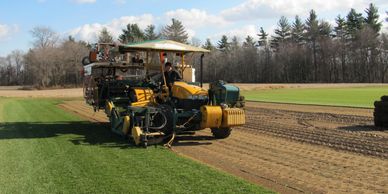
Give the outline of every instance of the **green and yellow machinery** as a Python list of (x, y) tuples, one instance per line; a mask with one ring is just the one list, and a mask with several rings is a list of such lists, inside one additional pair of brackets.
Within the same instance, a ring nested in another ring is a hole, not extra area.
[[(89, 105), (93, 106), (95, 111), (104, 110), (110, 121), (112, 131), (129, 139), (136, 145), (145, 146), (164, 142), (170, 145), (175, 136), (181, 134), (191, 134), (195, 131), (210, 128), (215, 138), (226, 138), (231, 134), (232, 128), (245, 124), (244, 99), (240, 94), (239, 88), (221, 81), (210, 82), (208, 90), (202, 87), (203, 61), (204, 54), (209, 52), (208, 50), (168, 40), (157, 40), (125, 45), (105, 44), (96, 44), (88, 56), (83, 60), (85, 81), (84, 88), (84, 98)], [(177, 71), (183, 76), (183, 80), (177, 81), (171, 86), (167, 88), (164, 70), (165, 61), (171, 62)], [(187, 64), (185, 56), (200, 57), (200, 82), (195, 82), (195, 70), (191, 65)]]

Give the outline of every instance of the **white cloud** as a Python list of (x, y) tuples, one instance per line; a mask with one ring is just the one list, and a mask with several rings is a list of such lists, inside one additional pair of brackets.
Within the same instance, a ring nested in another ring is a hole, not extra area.
[(209, 37), (213, 42), (216, 42), (221, 39), (222, 36), (224, 35), (228, 36), (228, 37), (230, 40), (235, 36), (241, 41), (245, 39), (248, 35), (254, 38), (255, 40), (257, 37), (257, 33), (258, 35), (259, 29), (254, 25), (246, 25), (239, 28), (232, 29), (221, 33), (218, 33)]
[(200, 29), (207, 28), (219, 28), (224, 27), (230, 24), (230, 23), (223, 19), (223, 17), (215, 15), (210, 14), (203, 10), (195, 9), (189, 9), (191, 10), (183, 9), (176, 9), (178, 10), (169, 11), (165, 13), (164, 17), (164, 21), (168, 21), (167, 24), (171, 24), (171, 19), (174, 18), (180, 20), (183, 24), (184, 25), (189, 36), (189, 38), (193, 38), (196, 34), (196, 31)]
[(192, 29), (186, 29), (186, 31), (188, 35), (189, 39), (194, 38), (196, 35), (196, 31)]
[(381, 31), (385, 33), (388, 33), (388, 22), (384, 20), (388, 17), (388, 13), (385, 12), (385, 10), (381, 10), (380, 8), (379, 12), (380, 10), (379, 16), (380, 14), (380, 21), (382, 22), (382, 26)]
[(98, 40), (97, 39), (98, 35), (103, 28), (106, 27), (108, 31), (112, 33), (114, 39), (117, 39), (120, 34), (122, 33), (122, 29), (126, 28), (127, 24), (131, 23), (132, 24), (137, 23), (141, 29), (148, 27), (146, 26), (152, 24), (154, 19), (152, 15), (148, 14), (143, 14), (145, 15), (137, 16), (125, 16), (118, 18), (114, 19), (108, 23), (104, 24), (98, 23), (90, 24), (86, 24), (84, 25), (71, 30), (66, 34), (68, 34), (78, 39), (90, 42), (94, 42)]
[(80, 4), (92, 4), (96, 2), (96, 0), (73, 0), (73, 2)]
[(387, 33), (388, 33), (388, 22), (383, 22), (383, 24), (381, 30), (382, 32)]
[(16, 25), (12, 25), (0, 24), (0, 42), (1, 40), (5, 40), (9, 38), (10, 38), (11, 35), (19, 31), (19, 27)]
[[(351, 8), (355, 8), (360, 11), (368, 7), (369, 2), (365, 0), (324, 0), (326, 1), (318, 0), (253, 0), (248, 0), (243, 3), (235, 7), (222, 11), (221, 14), (224, 18), (231, 21), (246, 20), (262, 19), (278, 17), (282, 15), (287, 16), (304, 15), (308, 14), (311, 9), (318, 11), (316, 12), (347, 10)], [(377, 6), (383, 7), (388, 5), (387, 3), (381, 0), (378, 0), (375, 2)]]
[(197, 9), (192, 9), (188, 10), (184, 9), (176, 9), (178, 10), (170, 11), (166, 12), (165, 16), (169, 21), (172, 18), (178, 19), (178, 20), (182, 21), (185, 26), (189, 28), (195, 29), (209, 27), (222, 27), (228, 25), (229, 23), (220, 16), (208, 14), (206, 11)]

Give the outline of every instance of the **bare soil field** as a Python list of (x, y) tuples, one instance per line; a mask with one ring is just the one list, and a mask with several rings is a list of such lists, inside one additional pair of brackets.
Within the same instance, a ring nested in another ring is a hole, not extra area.
[[(235, 128), (230, 137), (223, 140), (213, 139), (209, 130), (200, 131), (194, 136), (180, 136), (176, 138), (172, 149), (179, 154), (207, 164), (214, 167), (279, 192), (286, 193), (388, 193), (388, 131), (382, 131), (373, 126), (372, 109), (364, 109), (282, 104), (248, 102), (246, 107), (247, 115), (247, 126)], [(67, 110), (78, 114), (91, 121), (100, 122), (108, 122), (103, 112), (93, 113), (92, 109), (81, 101), (68, 101), (60, 106)]]
[(21, 90), (20, 87), (15, 86), (7, 87), (1, 86), (0, 89), (0, 97), (20, 97), (41, 98), (71, 98), (82, 97), (83, 95), (83, 88), (61, 89), (39, 90)]

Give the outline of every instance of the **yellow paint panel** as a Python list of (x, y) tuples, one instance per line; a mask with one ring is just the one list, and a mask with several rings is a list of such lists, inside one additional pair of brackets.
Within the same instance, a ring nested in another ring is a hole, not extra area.
[(133, 126), (131, 133), (132, 131), (132, 136), (134, 140), (136, 145), (139, 145), (141, 142), (141, 136), (143, 133), (140, 127), (135, 126), (134, 128)]
[(152, 102), (148, 101), (142, 101), (140, 102), (132, 103), (131, 106), (140, 107), (147, 106)]
[(177, 98), (180, 99), (192, 99), (194, 95), (195, 96), (207, 96), (208, 94), (207, 90), (204, 89), (200, 87), (194, 85), (190, 85), (185, 82), (175, 82), (172, 88), (172, 95)]
[(105, 112), (109, 118), (110, 114), (111, 115), (112, 110), (114, 107), (113, 103), (109, 101), (106, 102)]
[(244, 125), (245, 123), (245, 112), (243, 109), (237, 108), (226, 108), (225, 110), (224, 108), (222, 115), (222, 127), (228, 127)]
[(147, 101), (151, 100), (151, 99), (153, 96), (153, 91), (151, 89), (145, 88), (135, 88), (134, 91), (137, 98), (137, 101), (140, 102)]
[(203, 106), (201, 107), (202, 119), (201, 124), (201, 128), (217, 128), (221, 126), (222, 120), (222, 110), (220, 106)]
[(124, 135), (127, 135), (129, 133), (130, 121), (130, 117), (128, 116), (124, 116), (123, 121), (123, 127), (122, 131)]

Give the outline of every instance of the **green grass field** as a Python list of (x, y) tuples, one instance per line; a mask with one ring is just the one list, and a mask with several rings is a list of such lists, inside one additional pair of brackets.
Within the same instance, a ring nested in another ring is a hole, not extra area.
[(126, 142), (119, 137), (111, 133), (105, 124), (90, 123), (79, 118), (56, 107), (60, 100), (19, 99), (0, 98), (0, 193), (196, 193), (269, 193), (269, 191), (240, 179), (186, 158), (181, 157), (161, 146), (151, 147), (147, 149), (130, 147)]
[(288, 89), (256, 90), (258, 91), (247, 91), (243, 92), (243, 94), (247, 100), (257, 101), (276, 102), (288, 103), (307, 104), (329, 105), (340, 106), (364, 107), (368, 108), (372, 108), (374, 101), (379, 99), (383, 95), (388, 95), (388, 86), (382, 86), (380, 87), (365, 87), (343, 88), (320, 88)]

